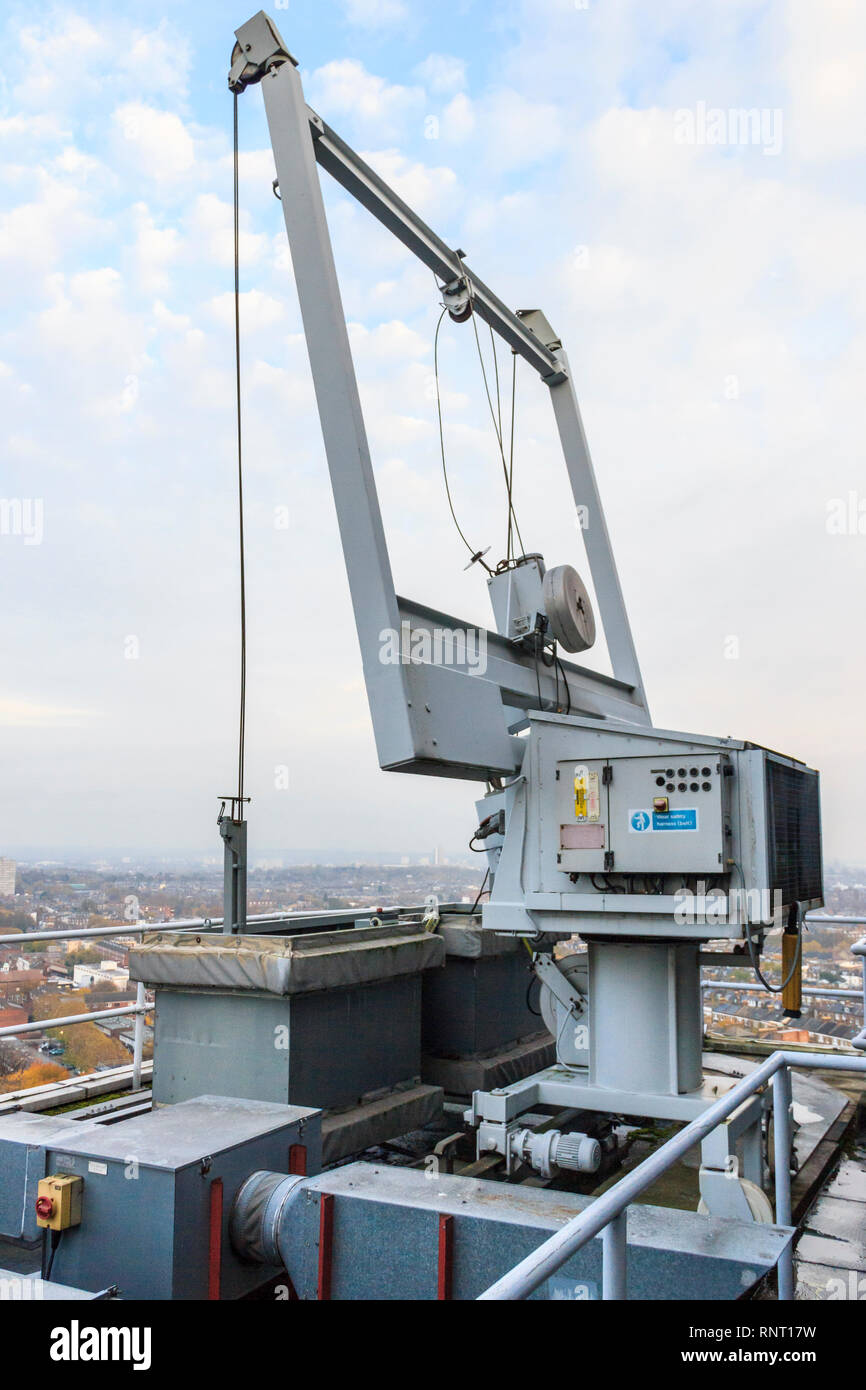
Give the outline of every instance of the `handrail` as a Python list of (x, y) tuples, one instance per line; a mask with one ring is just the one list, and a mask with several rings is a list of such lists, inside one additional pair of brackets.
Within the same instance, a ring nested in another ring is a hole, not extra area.
[[(728, 982), (721, 980), (706, 980), (701, 982), (701, 989), (719, 992), (743, 993), (742, 992), (767, 994), (764, 986), (758, 983), (748, 982)], [(802, 995), (832, 998), (839, 998), (862, 999), (862, 990), (856, 989), (845, 989), (804, 986), (801, 990)]]
[[(792, 1141), (790, 1067), (866, 1072), (866, 1057), (780, 1051), (773, 1054), (646, 1159), (479, 1296), (480, 1301), (524, 1300), (597, 1234), (603, 1232), (603, 1298), (626, 1297), (626, 1267), (627, 1245), (620, 1235), (609, 1234), (607, 1229), (619, 1220), (638, 1197), (690, 1149), (770, 1081), (773, 1087), (773, 1105), (776, 1206), (776, 1223), (786, 1228), (791, 1226), (791, 1189), (790, 1154)], [(778, 1259), (779, 1300), (790, 1300), (794, 1298), (793, 1245), (789, 1240)]]
[[(100, 928), (70, 928), (41, 932), (28, 932), (0, 935), (0, 945), (17, 945), (26, 942), (70, 939), (74, 940), (141, 935), (152, 930), (191, 932), (197, 930), (204, 933), (223, 925), (223, 917), (178, 919), (160, 923), (126, 923)], [(49, 1027), (65, 1027), (106, 1018), (134, 1015), (132, 1090), (140, 1090), (144, 1032), (144, 1016), (148, 1010), (143, 983), (138, 982), (136, 1004), (53, 1019), (36, 1021), (0, 1028), (0, 1041), (5, 1037), (14, 1038), (26, 1033), (43, 1031)], [(246, 921), (260, 924), (291, 922), (306, 927), (347, 923), (377, 914), (373, 908), (348, 908), (260, 914), (248, 917)], [(387, 920), (421, 909), (395, 905), (381, 910), (381, 916)], [(454, 912), (463, 908), (465, 904), (440, 904), (440, 911)]]
[[(81, 940), (100, 937), (140, 935), (149, 931), (193, 931), (208, 932), (222, 927), (224, 920), (222, 915), (200, 918), (174, 919), (158, 922), (136, 922), (96, 928), (68, 928), (46, 931), (29, 931), (0, 935), (0, 946), (65, 939)], [(308, 927), (338, 925), (366, 919), (374, 915), (391, 922), (402, 914), (423, 912), (423, 905), (415, 906), (392, 905), (378, 910), (372, 907), (337, 909), (318, 909), (295, 911), (276, 911), (248, 916), (245, 921), (263, 926), (270, 924), (287, 924)], [(469, 910), (467, 903), (439, 903), (439, 912), (456, 913)]]
[(149, 1010), (147, 1003), (144, 984), (138, 981), (135, 1005), (123, 1005), (117, 1008), (89, 1011), (73, 1015), (48, 1018), (0, 1028), (0, 1040), (6, 1037), (15, 1038), (22, 1034), (45, 1031), (51, 1028), (72, 1026), (104, 1019), (133, 1015), (135, 1019), (133, 1034), (133, 1056), (132, 1091), (140, 1090), (141, 1085), (144, 1033), (144, 1017)]

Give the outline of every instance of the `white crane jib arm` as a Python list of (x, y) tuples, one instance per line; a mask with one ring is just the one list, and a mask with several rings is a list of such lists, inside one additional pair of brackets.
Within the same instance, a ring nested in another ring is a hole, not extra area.
[[(261, 11), (238, 30), (228, 85), (237, 93), (252, 83), (261, 84), (350, 587), (380, 765), (388, 769), (479, 780), (511, 775), (521, 763), (523, 741), (511, 733), (526, 710), (555, 706), (563, 697), (574, 714), (649, 724), (640, 672), (566, 355), (541, 313), (514, 314), (466, 267), (460, 253), (449, 248), (306, 104), (297, 66), (270, 18)], [(584, 543), (614, 675), (607, 676), (564, 660), (557, 667), (540, 666), (532, 651), (503, 633), (486, 633), (486, 669), (481, 674), (454, 643), (448, 664), (380, 661), (381, 632), (402, 630), (465, 633), (468, 624), (396, 595), (318, 174), (317, 161), (438, 277), (446, 300), (477, 314), (507, 345), (533, 367), (549, 390), (574, 498), (585, 520)]]

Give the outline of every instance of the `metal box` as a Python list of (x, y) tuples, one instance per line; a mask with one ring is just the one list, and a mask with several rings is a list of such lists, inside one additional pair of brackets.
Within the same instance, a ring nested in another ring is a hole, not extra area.
[(160, 1103), (174, 1103), (206, 1092), (331, 1110), (355, 1106), (370, 1095), (414, 1082), (420, 1076), (422, 972), (444, 960), (444, 944), (417, 924), (388, 924), (293, 936), (191, 939), (169, 932), (154, 933), (130, 953), (130, 974), (156, 989), (153, 1097)]
[(595, 873), (614, 870), (630, 874), (687, 873), (719, 874), (723, 869), (725, 846), (726, 757), (704, 753), (700, 756), (615, 757), (583, 763), (573, 760), (558, 763), (556, 771), (560, 847), (558, 860), (563, 870)]
[(745, 926), (783, 925), (793, 903), (805, 911), (822, 904), (821, 840), (818, 773), (794, 759), (751, 743), (570, 716), (533, 714), (520, 778), (488, 799), (492, 808), (505, 807), (505, 839), (491, 849), (495, 879), (490, 902), (483, 907), (483, 927), (497, 931), (579, 933), (610, 936), (649, 935), (678, 940), (742, 939)]
[(535, 633), (544, 631), (547, 623), (543, 592), (544, 564), (540, 555), (530, 555), (523, 558), (512, 567), (490, 575), (487, 582), (498, 632), (511, 641), (521, 641)]
[(37, 1241), (40, 1235), (35, 1206), (40, 1181), (46, 1174), (45, 1157), (46, 1149), (69, 1131), (77, 1137), (84, 1127), (84, 1122), (72, 1120), (69, 1115), (52, 1116), (19, 1111), (0, 1117), (0, 1238), (27, 1244)]
[(288, 1104), (331, 1109), (359, 1104), (363, 1097), (404, 1083), (420, 1076), (421, 976), (415, 975), (369, 984), (359, 989), (327, 991), (283, 997), (254, 993), (157, 988), (153, 1092), (158, 1103), (173, 1103), (208, 1091)]
[(36, 1210), (37, 1214), (37, 1226), (59, 1232), (79, 1224), (81, 1217), (81, 1200), (82, 1180), (80, 1175), (54, 1173), (39, 1180)]
[(447, 949), (444, 969), (426, 972), (423, 980), (422, 1051), (454, 1059), (501, 1049), (540, 1032), (544, 1026), (538, 1012), (537, 989), (533, 990), (535, 1014), (530, 1007), (529, 990), (535, 981), (528, 956), (518, 940), (483, 932), (479, 918), (457, 915), (444, 917), (439, 928)]
[(62, 1148), (51, 1148), (47, 1155), (47, 1169), (83, 1177), (81, 1224), (64, 1232), (55, 1251), (51, 1278), (93, 1292), (116, 1284), (123, 1299), (230, 1299), (240, 1297), (277, 1275), (279, 1269), (243, 1264), (232, 1251), (228, 1231), (229, 1214), (239, 1185), (255, 1170), (318, 1172), (320, 1151), (320, 1115), (314, 1110), (206, 1095), (110, 1125), (88, 1124), (66, 1131)]

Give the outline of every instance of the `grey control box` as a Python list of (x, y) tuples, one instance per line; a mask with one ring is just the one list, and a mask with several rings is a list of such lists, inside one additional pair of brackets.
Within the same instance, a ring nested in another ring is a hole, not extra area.
[(747, 926), (785, 925), (792, 908), (805, 912), (823, 902), (819, 775), (804, 763), (760, 745), (585, 717), (533, 713), (519, 778), (477, 803), (482, 819), (490, 809), (505, 811), (504, 839), (489, 849), (496, 878), (490, 900), (483, 908), (483, 927), (498, 932), (573, 934), (687, 940), (742, 939)]
[(700, 757), (628, 756), (583, 762), (573, 759), (557, 763), (556, 772), (559, 833), (558, 865), (566, 872), (621, 872), (629, 874), (694, 873), (717, 874), (723, 872), (725, 854), (726, 788), (730, 780), (724, 775), (728, 757), (703, 751)]

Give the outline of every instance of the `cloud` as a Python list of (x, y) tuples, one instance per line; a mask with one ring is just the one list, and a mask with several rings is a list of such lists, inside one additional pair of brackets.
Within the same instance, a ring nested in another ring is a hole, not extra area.
[(122, 19), (101, 15), (98, 26), (85, 16), (53, 7), (40, 23), (9, 27), (19, 58), (15, 74), (24, 74), (11, 91), (13, 104), (40, 114), (49, 110), (68, 112), (99, 100), (106, 91), (129, 98), (164, 92), (174, 101), (185, 93), (190, 59), (189, 42), (164, 19), (155, 29), (141, 30)]
[(164, 19), (154, 31), (135, 31), (125, 46), (120, 65), (126, 79), (145, 91), (165, 90), (174, 96), (185, 95), (187, 88), (187, 76), (191, 58), (188, 39), (171, 28)]
[(437, 208), (441, 211), (443, 205), (458, 188), (458, 180), (454, 170), (445, 166), (431, 166), (410, 160), (397, 149), (370, 151), (361, 155), (387, 183), (415, 210), (421, 213)]
[(379, 360), (395, 360), (404, 361), (413, 357), (428, 357), (432, 351), (430, 339), (412, 329), (399, 319), (377, 324), (373, 331), (368, 330), (364, 324), (349, 323), (350, 338), (353, 346)]
[[(240, 293), (240, 307), (241, 327), (243, 333), (269, 328), (283, 319), (285, 315), (285, 302), (256, 289)], [(223, 326), (234, 326), (234, 293), (230, 292), (215, 297), (209, 301), (208, 308), (213, 317)]]
[[(0, 217), (0, 259), (44, 271), (49, 270), (62, 260), (73, 258), (83, 245), (98, 245), (111, 235), (112, 223), (110, 218), (96, 219), (85, 195), (72, 185), (42, 173), (35, 180), (40, 195), (37, 201), (19, 203)], [(9, 282), (6, 290), (12, 295), (15, 289), (14, 282)]]
[(408, 18), (409, 11), (403, 0), (345, 0), (345, 11), (348, 22), (359, 27), (375, 29), (401, 23)]
[(20, 697), (0, 697), (0, 728), (17, 728), (76, 727), (95, 716), (95, 711), (86, 709), (68, 708), (60, 706), (41, 704), (38, 699), (32, 700)]
[[(863, 745), (855, 709), (830, 689), (857, 689), (865, 675), (847, 598), (862, 584), (863, 537), (826, 534), (827, 499), (863, 492), (858, 444), (866, 345), (863, 183), (863, 8), (843, 0), (691, 7), (678, 0), (576, 9), (572, 0), (514, 0), (505, 23), (468, 6), (457, 29), (461, 58), (417, 47), (412, 5), (354, 5), (347, 46), (305, 79), (308, 98), (427, 220), (510, 305), (540, 305), (565, 338), (655, 717), (660, 724), (762, 736), (825, 767), (827, 845), (862, 850), (863, 820), (850, 777), (850, 749)], [(5, 29), (16, 84), (4, 109), (0, 258), (10, 311), (0, 339), (4, 491), (45, 498), (46, 544), (4, 550), (4, 649), (26, 698), (10, 694), (4, 713), (43, 749), (51, 741), (51, 786), (107, 788), (87, 812), (95, 839), (190, 841), (210, 819), (214, 778), (231, 772), (224, 731), (234, 717), (236, 632), (224, 619), (237, 603), (232, 348), (230, 153), (222, 69), (213, 74), (212, 17), (202, 8), (175, 28), (58, 11)], [(378, 774), (362, 697), (334, 747), (332, 727), (359, 663), (321, 437), (280, 211), (270, 193), (273, 165), (254, 91), (242, 117), (242, 245), (249, 551), (251, 777), (263, 788), (300, 727), (294, 770), (312, 789), (297, 813), (266, 805), (276, 838), (332, 834), (323, 786), (347, 763), (364, 769), (365, 839), (405, 838), (407, 786)], [(490, 621), (484, 575), (470, 571), (443, 494), (430, 355), (438, 301), (430, 273), (325, 178), (330, 227), (399, 588), (474, 621)], [(506, 534), (502, 479), (470, 326), (445, 323), (439, 345), (449, 476), (466, 535), (497, 554)], [(555, 563), (585, 564), (546, 390), (519, 364), (515, 496), (525, 540)], [(697, 104), (784, 109), (783, 153), (677, 145), (672, 113)], [(18, 821), (0, 828), (3, 843), (40, 840), (63, 796), (47, 798), (25, 739), (15, 733), (4, 750), (4, 772)], [(325, 630), (345, 667), (339, 682), (307, 670), (303, 649), (285, 638), (285, 594), (302, 586), (310, 627)], [(430, 784), (423, 825), (464, 824), (467, 791)], [(102, 710), (97, 737), (62, 731), (87, 710)], [(125, 633), (141, 635), (141, 660), (123, 660)], [(722, 639), (739, 634), (741, 661), (722, 659)], [(289, 504), (290, 530), (274, 528), (274, 506)], [(659, 563), (673, 578), (659, 603)], [(499, 354), (508, 400), (511, 360)]]
[(311, 103), (319, 110), (327, 112), (330, 118), (349, 117), (353, 128), (375, 130), (381, 138), (389, 138), (394, 134), (403, 131), (410, 116), (420, 121), (424, 106), (423, 88), (390, 83), (381, 77), (371, 73), (357, 59), (341, 59), (324, 65), (313, 72), (308, 83)]
[(462, 142), (468, 139), (475, 130), (477, 121), (474, 103), (465, 93), (458, 93), (448, 104), (442, 113), (441, 124), (443, 138), (448, 141)]
[(183, 244), (181, 233), (176, 226), (159, 226), (145, 203), (137, 203), (132, 210), (136, 231), (134, 251), (134, 261), (140, 285), (149, 292), (162, 292), (169, 286), (169, 268), (176, 263), (181, 253)]
[(804, 159), (838, 161), (866, 151), (866, 10), (854, 0), (832, 0), (818, 10), (806, 0), (791, 0), (784, 10), (789, 43), (782, 59), (782, 70), (787, 80), (789, 96), (789, 132), (798, 152)]
[(497, 88), (475, 98), (459, 90), (446, 105), (439, 116), (439, 133), (444, 142), (461, 145), (472, 140), (474, 150), (483, 152), (485, 168), (497, 175), (549, 160), (563, 145), (562, 110), (553, 103), (537, 101), (512, 88)]
[(121, 157), (128, 159), (141, 173), (159, 182), (175, 180), (189, 173), (195, 159), (195, 145), (193, 137), (180, 117), (172, 112), (156, 109), (142, 103), (127, 103), (117, 108), (113, 116), (115, 128), (123, 143), (120, 148)]
[(415, 67), (414, 74), (431, 92), (438, 94), (450, 94), (463, 89), (466, 84), (466, 62), (461, 58), (451, 55), (433, 52), (426, 59)]
[(18, 148), (69, 139), (71, 132), (65, 122), (53, 113), (17, 113), (17, 114), (0, 119), (0, 135), (4, 140), (15, 141)]
[[(203, 255), (215, 264), (223, 267), (232, 265), (234, 256), (233, 214), (232, 205), (209, 193), (198, 195), (186, 219), (190, 242), (196, 257)], [(267, 239), (265, 235), (247, 230), (250, 214), (245, 214), (239, 238), (240, 258), (246, 268), (261, 260), (267, 250)]]

